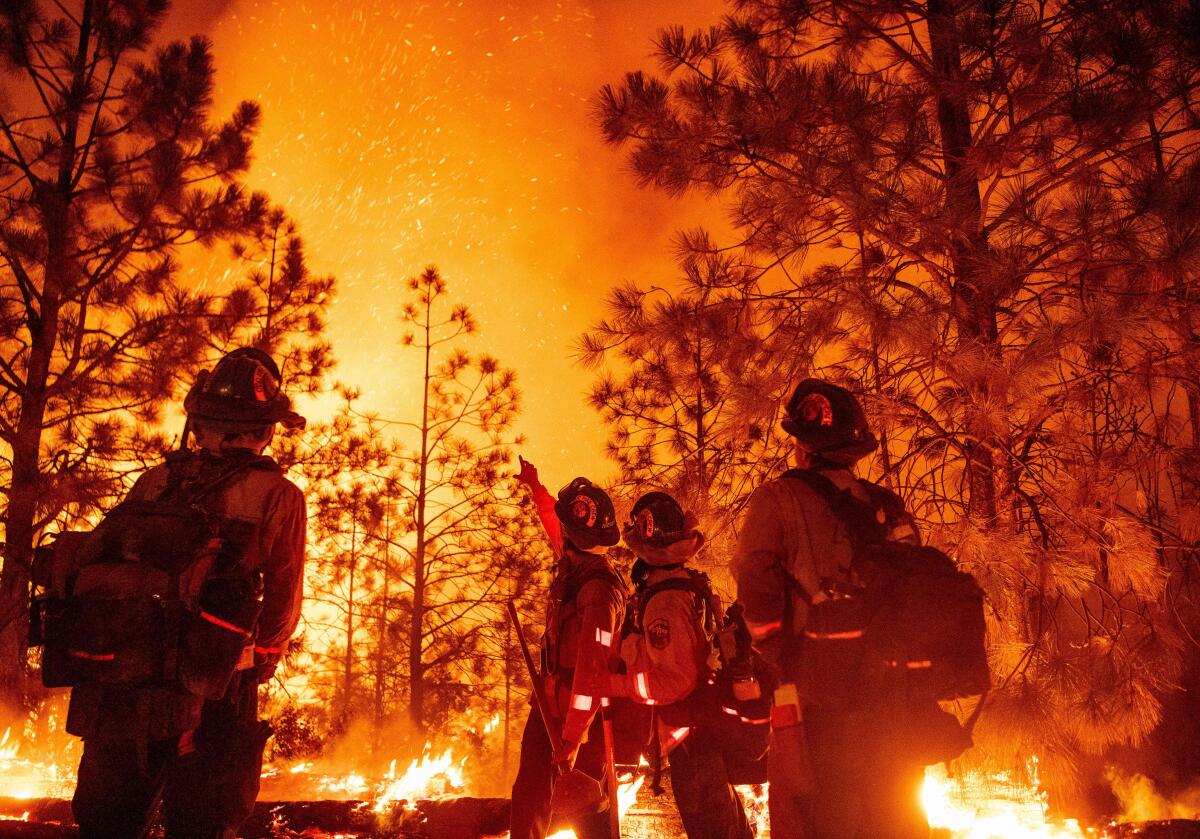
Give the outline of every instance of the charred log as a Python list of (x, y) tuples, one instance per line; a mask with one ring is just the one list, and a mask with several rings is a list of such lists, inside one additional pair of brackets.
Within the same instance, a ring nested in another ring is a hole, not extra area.
[[(508, 799), (458, 797), (417, 801), (410, 806), (405, 802), (398, 802), (377, 813), (369, 801), (337, 801), (259, 802), (241, 834), (246, 839), (261, 839), (325, 833), (371, 837), (404, 837), (410, 839), (472, 839), (501, 834), (508, 829), (509, 805)], [(11, 837), (75, 837), (70, 801), (61, 799), (26, 799), (0, 798), (0, 839)]]

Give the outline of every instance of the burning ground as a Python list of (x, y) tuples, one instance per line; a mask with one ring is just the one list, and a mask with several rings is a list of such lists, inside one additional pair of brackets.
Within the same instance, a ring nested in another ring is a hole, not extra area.
[[(435, 836), (445, 839), (506, 835), (507, 800), (472, 796), (481, 784), (467, 758), (456, 755), (453, 745), (439, 749), (427, 744), (419, 756), (393, 759), (380, 776), (347, 764), (345, 760), (277, 761), (263, 768), (260, 804), (243, 834), (248, 837), (333, 836)], [(1164, 798), (1144, 776), (1111, 775), (1123, 811), (1103, 824), (1082, 824), (1076, 820), (1049, 817), (1046, 792), (1038, 785), (1038, 760), (1031, 758), (1020, 773), (971, 771), (960, 763), (929, 768), (921, 797), (937, 839), (1114, 839), (1127, 836), (1200, 837), (1200, 814), (1200, 794)], [(69, 796), (73, 786), (73, 763), (61, 764), (20, 748), (10, 729), (0, 739), (0, 836), (30, 836), (25, 824), (63, 825), (62, 831), (35, 835), (70, 836)], [(635, 839), (684, 835), (671, 803), (668, 777), (663, 795), (652, 794), (645, 765), (623, 773), (620, 797), (624, 836)], [(766, 788), (740, 787), (740, 792), (762, 838), (767, 839)], [(574, 833), (561, 829), (553, 839), (569, 839)]]

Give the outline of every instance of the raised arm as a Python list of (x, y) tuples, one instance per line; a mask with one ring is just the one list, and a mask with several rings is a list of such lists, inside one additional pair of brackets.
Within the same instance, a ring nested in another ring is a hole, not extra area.
[(555, 499), (540, 481), (536, 466), (518, 455), (520, 470), (515, 478), (528, 487), (539, 517), (556, 558), (561, 557), (563, 548), (561, 525), (554, 509)]

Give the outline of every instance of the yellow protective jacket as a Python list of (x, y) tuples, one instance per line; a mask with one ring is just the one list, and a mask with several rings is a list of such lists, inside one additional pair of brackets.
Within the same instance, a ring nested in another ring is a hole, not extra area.
[[(625, 672), (610, 676), (610, 696), (628, 697), (641, 704), (654, 705), (670, 705), (686, 699), (709, 674), (708, 660), (711, 645), (703, 625), (705, 605), (697, 602), (697, 595), (691, 591), (674, 588), (652, 593), (644, 604), (640, 632), (634, 632), (622, 641), (621, 657), (625, 664)], [(687, 580), (689, 575), (684, 569), (651, 569), (635, 596), (635, 600), (643, 590), (672, 579)]]

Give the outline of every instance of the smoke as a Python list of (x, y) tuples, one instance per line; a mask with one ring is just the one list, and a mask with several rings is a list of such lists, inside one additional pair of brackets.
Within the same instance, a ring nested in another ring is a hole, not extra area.
[(1119, 824), (1176, 819), (1200, 819), (1200, 783), (1170, 796), (1163, 794), (1152, 779), (1140, 773), (1125, 774), (1116, 769), (1109, 769), (1108, 778), (1122, 810), (1116, 820)]

